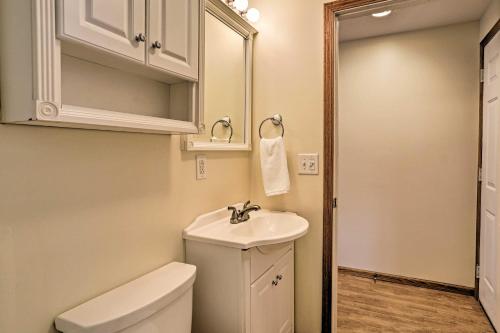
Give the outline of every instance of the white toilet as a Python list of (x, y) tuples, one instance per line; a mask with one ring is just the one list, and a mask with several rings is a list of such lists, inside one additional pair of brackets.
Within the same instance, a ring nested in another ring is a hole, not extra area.
[(173, 262), (139, 278), (78, 306), (58, 316), (55, 321), (57, 330), (66, 333), (190, 333), (191, 329), (193, 289), (196, 271), (196, 266), (181, 263)]

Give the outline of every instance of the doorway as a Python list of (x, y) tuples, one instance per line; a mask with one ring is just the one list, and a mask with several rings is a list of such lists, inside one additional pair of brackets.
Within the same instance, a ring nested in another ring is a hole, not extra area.
[[(447, 16), (437, 22), (409, 29), (405, 20), (407, 30), (391, 30), (394, 26), (359, 24), (367, 15), (389, 11), (402, 16), (407, 9), (413, 6), (444, 5), (444, 1), (339, 1), (325, 5), (325, 137), (324, 280), (324, 295), (332, 294), (333, 301), (323, 297), (323, 331), (328, 332), (328, 316), (332, 325), (337, 318), (331, 309), (336, 303), (336, 285), (328, 281), (328, 264), (334, 277), (337, 262), (343, 263), (343, 274), (380, 281), (451, 291), (469, 295), (475, 292), (475, 229), (478, 143), (479, 139), (479, 118), (477, 110), (479, 103), (479, 39), (470, 41), (477, 64), (448, 54), (448, 61), (458, 66), (469, 66), (467, 79), (457, 77), (458, 70), (434, 61), (444, 55), (400, 46), (420, 37), (423, 43), (413, 43), (433, 50), (429, 45), (435, 31), (442, 37), (449, 33), (449, 39), (435, 42), (452, 50), (457, 37), (472, 33), (474, 21), (451, 22)], [(359, 22), (355, 25), (369, 31), (362, 37), (363, 29), (349, 32), (352, 43), (343, 43), (342, 23), (348, 18)], [(343, 245), (334, 264), (332, 256), (328, 257), (328, 238), (331, 231)], [(438, 84), (439, 79), (431, 80), (426, 74), (439, 74), (440, 70), (451, 72), (441, 74), (441, 78), (455, 77), (447, 84)], [(405, 59), (411, 68), (396, 59), (402, 48), (419, 59)], [(426, 72), (419, 62), (428, 55), (437, 66)], [(393, 80), (396, 75), (421, 78), (418, 83)], [(471, 85), (460, 92), (456, 85), (458, 81), (466, 81)], [(363, 65), (367, 57), (363, 53), (382, 62)], [(469, 90), (474, 89), (474, 95), (466, 101), (460, 100)], [(461, 1), (461, 5), (479, 6), (478, 1)], [(349, 223), (347, 232), (338, 232), (345, 220)], [(347, 73), (343, 66), (349, 66), (350, 61), (357, 67)], [(436, 101), (432, 106), (426, 104), (434, 92)], [(411, 100), (411, 92), (415, 92), (422, 100)], [(400, 37), (400, 41), (389, 40), (380, 36)], [(376, 100), (382, 91), (393, 93)], [(476, 11), (483, 11), (488, 1), (484, 2)], [(365, 82), (352, 79), (356, 76), (364, 78)], [(399, 93), (406, 88), (411, 90), (409, 94)], [(451, 91), (457, 93), (455, 97), (445, 94)], [(338, 238), (349, 234), (347, 241)], [(409, 69), (415, 69), (413, 73), (404, 72)], [(341, 97), (351, 100), (346, 104)], [(378, 74), (378, 80), (369, 77)], [(345, 51), (348, 56), (341, 60)]]

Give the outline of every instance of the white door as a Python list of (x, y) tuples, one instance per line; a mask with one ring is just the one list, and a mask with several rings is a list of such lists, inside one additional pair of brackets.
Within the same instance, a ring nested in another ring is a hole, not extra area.
[(99, 47), (107, 51), (145, 62), (145, 30), (146, 0), (58, 0), (58, 15), (57, 19), (58, 25), (58, 38)]
[(274, 303), (276, 326), (274, 332), (285, 333), (293, 333), (294, 317), (294, 267), (292, 251), (290, 251), (275, 264), (275, 271), (277, 284), (274, 289), (274, 297), (275, 305)]
[(148, 13), (149, 17), (149, 28), (148, 63), (152, 66), (172, 72), (194, 80), (198, 80), (198, 54), (200, 7), (200, 0), (150, 0)]
[(274, 299), (275, 278), (275, 272), (274, 268), (270, 268), (267, 272), (251, 285), (251, 333), (276, 333), (275, 328), (274, 330), (276, 320), (275, 317), (275, 311), (273, 297)]
[(497, 314), (496, 303), (497, 281), (497, 235), (500, 230), (498, 225), (497, 210), (497, 182), (498, 150), (500, 146), (498, 142), (499, 120), (499, 100), (500, 90), (498, 70), (500, 66), (499, 58), (500, 52), (500, 34), (497, 34), (494, 38), (485, 48), (484, 60), (485, 68), (483, 106), (483, 134), (482, 143), (483, 147), (482, 156), (481, 211), (480, 252), (480, 267), (479, 298), (485, 310), (495, 327), (499, 328), (496, 319)]

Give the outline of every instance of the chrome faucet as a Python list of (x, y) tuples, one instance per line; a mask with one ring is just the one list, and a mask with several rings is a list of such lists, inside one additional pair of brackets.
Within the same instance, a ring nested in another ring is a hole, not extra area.
[(230, 223), (232, 224), (236, 224), (241, 223), (246, 221), (250, 219), (249, 213), (252, 211), (257, 211), (261, 209), (262, 208), (258, 205), (250, 205), (250, 201), (247, 201), (241, 210), (239, 210), (236, 208), (231, 206), (227, 209), (232, 211), (232, 214), (230, 219)]

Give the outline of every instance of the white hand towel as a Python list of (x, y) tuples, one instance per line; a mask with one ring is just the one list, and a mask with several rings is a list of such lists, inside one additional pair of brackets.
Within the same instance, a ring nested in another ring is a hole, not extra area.
[(262, 175), (265, 192), (267, 196), (273, 196), (288, 193), (290, 187), (290, 183), (285, 148), (283, 139), (281, 136), (273, 139), (261, 139), (260, 144), (260, 154)]

